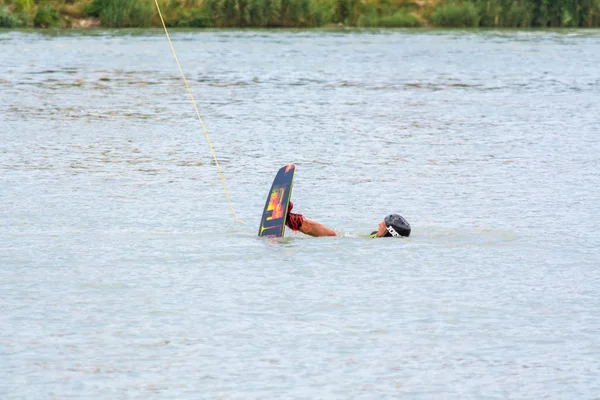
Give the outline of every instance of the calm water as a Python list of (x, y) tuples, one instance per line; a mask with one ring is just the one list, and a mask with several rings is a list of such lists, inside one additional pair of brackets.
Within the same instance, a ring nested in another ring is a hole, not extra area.
[[(219, 159), (240, 224), (232, 216), (208, 146), (162, 31), (98, 31), (54, 34), (0, 31), (0, 391), (3, 399), (148, 398), (258, 399), (511, 398), (593, 399), (600, 395), (600, 42), (600, 31), (398, 31), (330, 32), (282, 31), (172, 32), (172, 38)], [(294, 209), (337, 230), (339, 238), (311, 238), (290, 232), (282, 243), (255, 237), (267, 191), (279, 166), (295, 162)], [(410, 240), (366, 239), (386, 213), (401, 212), (414, 228)]]

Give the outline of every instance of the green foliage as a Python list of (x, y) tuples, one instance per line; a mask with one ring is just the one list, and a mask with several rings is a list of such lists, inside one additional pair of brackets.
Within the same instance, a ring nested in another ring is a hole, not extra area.
[(561, 26), (566, 27), (573, 27), (577, 26), (577, 23), (576, 19), (573, 14), (571, 14), (570, 10), (566, 9), (562, 10)]
[(204, 26), (210, 27), (214, 27), (216, 22), (216, 16), (218, 13), (217, 9), (218, 7), (218, 0), (204, 0), (201, 5), (200, 12), (201, 15), (206, 16), (206, 18)]
[[(539, 27), (600, 27), (600, 0), (159, 0), (165, 23), (170, 27), (314, 27), (332, 25), (393, 28), (398, 27), (416, 27), (424, 25), (446, 27), (512, 27), (516, 28)], [(94, 17), (101, 19), (102, 25), (110, 27), (144, 27), (161, 24), (154, 9), (154, 0), (0, 0), (0, 27), (39, 26), (68, 26), (71, 19)]]
[(418, 27), (422, 26), (422, 21), (414, 14), (402, 12), (397, 12), (391, 15), (379, 17), (373, 8), (368, 14), (362, 14), (357, 21), (357, 26), (362, 27), (373, 27), (396, 28), (401, 28)]
[(596, 27), (600, 26), (600, 0), (586, 0), (580, 10), (580, 18), (581, 26), (592, 27)]
[(311, 26), (313, 18), (312, 13), (312, 5), (309, 0), (294, 0), (287, 6), (287, 22), (293, 26), (302, 27)]
[(476, 6), (470, 2), (466, 2), (461, 4), (457, 3), (449, 3), (443, 4), (435, 9), (430, 18), (433, 25), (444, 27), (477, 27), (479, 22), (479, 15)]
[(336, 7), (336, 0), (311, 0), (312, 8), (312, 12), (313, 26), (319, 26), (327, 24), (332, 23), (334, 19)]
[(532, 26), (537, 27), (546, 27), (549, 23), (547, 4), (547, 0), (532, 0), (533, 5), (532, 10), (533, 17), (532, 22)]
[(525, 3), (530, 9), (532, 16), (531, 26), (538, 27), (587, 27), (600, 26), (600, 0), (527, 0)]
[(379, 25), (379, 17), (374, 9), (372, 9), (366, 14), (361, 14), (358, 19), (357, 22), (357, 26), (362, 27), (378, 27)]
[(204, 26), (227, 27), (237, 26), (242, 27), (248, 26), (257, 27), (299, 27), (318, 26), (322, 20), (322, 14), (312, 0), (204, 0), (201, 10), (206, 22)]
[(528, 3), (524, 2), (520, 2), (514, 1), (510, 6), (504, 14), (502, 24), (503, 27), (523, 28), (530, 27), (532, 22), (533, 16), (531, 7)]
[(43, 6), (38, 9), (34, 19), (34, 27), (41, 27), (45, 28), (50, 27), (60, 27), (61, 23), (61, 19), (58, 10), (48, 6)]
[(480, 19), (479, 22), (479, 26), (484, 27), (494, 27), (499, 26), (502, 12), (502, 7), (501, 0), (480, 0), (476, 3)]
[(221, 22), (220, 26), (229, 27), (234, 26), (236, 18), (237, 20), (236, 0), (222, 0), (219, 7), (218, 11), (221, 17)]
[(4, 23), (8, 25), (12, 23), (12, 27), (20, 27), (33, 25), (33, 20), (37, 10), (36, 5), (33, 0), (12, 0), (8, 2), (10, 6), (8, 10), (4, 9), (3, 17)]
[(560, 27), (562, 22), (563, 14), (562, 10), (563, 8), (563, 2), (557, 1), (544, 0), (544, 3), (546, 3), (547, 16), (549, 21), (549, 27)]
[(352, 11), (351, 0), (336, 0), (336, 9), (335, 18), (334, 22), (343, 23), (347, 23), (351, 17)]
[(406, 12), (412, 8), (410, 7), (402, 7), (402, 11), (397, 11), (388, 3), (384, 1), (380, 1), (376, 6), (368, 5), (362, 8), (360, 15), (357, 19), (356, 26), (361, 27), (405, 28), (412, 27), (419, 27), (423, 25), (422, 21), (418, 16), (411, 12)]
[(205, 9), (201, 8), (197, 8), (187, 9), (183, 8), (181, 9), (177, 9), (172, 18), (165, 21), (166, 25), (170, 27), (187, 27), (202, 28), (211, 26), (210, 15), (206, 13)]
[(598, 27), (600, 26), (600, 0), (592, 0), (588, 1), (594, 3), (590, 5), (589, 10), (585, 18), (584, 26), (593, 27), (593, 26)]
[(357, 22), (361, 14), (361, 10), (365, 8), (365, 3), (360, 0), (334, 0), (333, 5), (333, 11), (330, 22), (336, 23), (340, 23), (346, 25), (357, 25)]
[(398, 12), (392, 15), (381, 17), (379, 21), (379, 26), (389, 28), (399, 27), (409, 28), (418, 27), (422, 26), (422, 22), (418, 17), (413, 14), (400, 12)]
[(14, 11), (16, 12), (20, 12), (22, 11), (27, 13), (31, 12), (35, 5), (33, 0), (13, 0), (12, 5), (13, 3)]
[(84, 7), (84, 11), (88, 16), (93, 17), (100, 17), (100, 15), (107, 2), (103, 0), (94, 0), (86, 6)]
[(103, 25), (119, 28), (124, 27), (145, 27), (150, 26), (153, 12), (153, 3), (149, 0), (93, 0), (91, 4), (86, 8), (86, 12), (91, 16), (100, 17), (102, 21)]
[(22, 24), (21, 20), (15, 15), (9, 12), (5, 7), (1, 7), (0, 10), (0, 28), (13, 28), (21, 26)]

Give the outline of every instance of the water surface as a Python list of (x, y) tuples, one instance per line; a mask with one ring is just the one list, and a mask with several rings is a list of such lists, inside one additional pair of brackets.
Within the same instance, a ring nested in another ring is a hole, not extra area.
[[(595, 398), (600, 391), (600, 316), (599, 202), (600, 31), (177, 31), (171, 36), (217, 155), (235, 211), (246, 224), (237, 224), (231, 213), (211, 153), (162, 31), (90, 31), (64, 33), (0, 31), (0, 390), (7, 399), (40, 398), (367, 398)], [(338, 231), (337, 238), (312, 238), (290, 232), (282, 243), (259, 239), (256, 234), (267, 191), (279, 166), (297, 164), (293, 200), (297, 211)], [(414, 229), (408, 240), (366, 238), (390, 211), (404, 214)]]

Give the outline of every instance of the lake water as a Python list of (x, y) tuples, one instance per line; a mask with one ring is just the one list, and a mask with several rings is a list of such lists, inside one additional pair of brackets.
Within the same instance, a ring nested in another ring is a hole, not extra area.
[[(242, 226), (233, 217), (208, 145), (162, 30), (160, 31), (0, 32), (0, 390), (3, 399), (201, 398), (206, 399), (413, 399), (600, 398), (600, 31), (175, 31), (171, 36), (221, 166), (231, 200)], [(289, 231), (282, 242), (256, 238), (264, 201), (277, 169), (291, 162), (297, 166), (293, 196), (295, 210), (338, 231), (338, 238), (313, 238)], [(414, 228), (410, 239), (367, 239), (380, 220), (391, 211), (403, 214)]]

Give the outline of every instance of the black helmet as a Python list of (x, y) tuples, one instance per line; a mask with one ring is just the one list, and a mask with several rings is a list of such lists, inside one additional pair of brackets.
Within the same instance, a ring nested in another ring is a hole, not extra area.
[(384, 237), (400, 237), (402, 236), (407, 237), (411, 234), (411, 229), (410, 225), (407, 220), (398, 214), (392, 214), (385, 217), (384, 222), (386, 226), (386, 232)]

